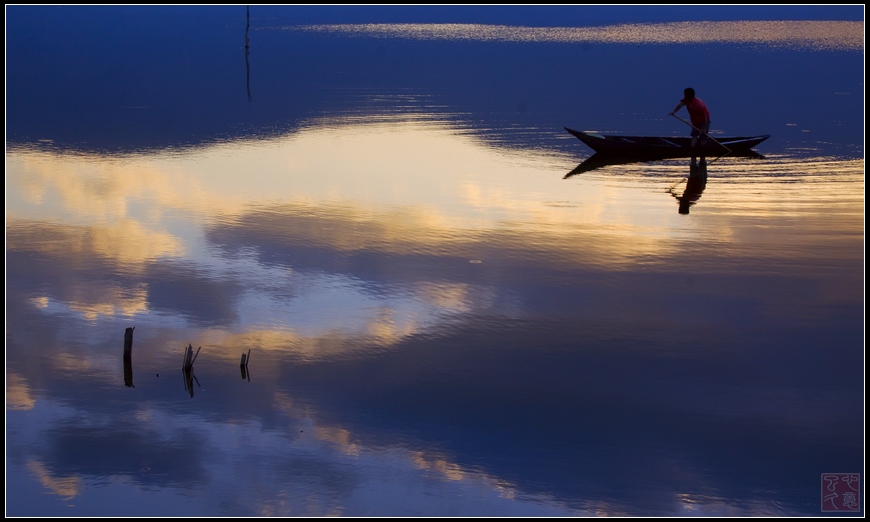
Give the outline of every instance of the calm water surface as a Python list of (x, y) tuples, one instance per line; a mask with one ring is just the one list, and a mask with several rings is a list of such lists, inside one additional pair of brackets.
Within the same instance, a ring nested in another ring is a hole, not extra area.
[[(6, 508), (9, 516), (351, 516), (822, 515), (821, 474), (864, 472), (864, 84), (863, 9), (697, 11), (687, 19), (660, 7), (633, 17), (605, 7), (587, 11), (527, 8), (533, 24), (497, 11), (377, 11), (253, 8), (248, 29), (245, 8), (52, 8), (7, 6), (6, 277)], [(690, 180), (688, 159), (627, 164), (566, 176), (592, 153), (563, 126), (609, 133), (682, 136), (689, 128), (667, 115), (690, 84), (712, 109), (712, 136), (771, 134), (757, 149), (766, 159), (722, 158), (710, 162), (706, 183)], [(190, 374), (180, 369), (187, 346), (199, 351)], [(131, 359), (123, 358), (125, 329), (134, 327)]]

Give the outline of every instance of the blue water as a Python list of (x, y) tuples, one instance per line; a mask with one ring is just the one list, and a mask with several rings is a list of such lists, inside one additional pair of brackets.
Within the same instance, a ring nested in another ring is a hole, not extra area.
[[(250, 7), (225, 7), (8, 7), (7, 12), (6, 225), (6, 491), (9, 516), (818, 516), (839, 510), (863, 515), (863, 506), (824, 501), (822, 473), (863, 474), (864, 132), (863, 6), (561, 7)], [(689, 85), (711, 109), (711, 137), (771, 134), (756, 150), (765, 158), (711, 157), (706, 180), (691, 179), (688, 159), (618, 164), (565, 177), (593, 153), (563, 127), (613, 134), (686, 136), (690, 129), (669, 114)], [(181, 371), (186, 347), (199, 351), (191, 373)], [(124, 361), (124, 331), (135, 326), (131, 359)]]

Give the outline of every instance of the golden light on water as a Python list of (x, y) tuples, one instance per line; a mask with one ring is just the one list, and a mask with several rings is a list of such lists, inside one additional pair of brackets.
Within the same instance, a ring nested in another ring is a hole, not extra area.
[[(649, 220), (635, 214), (644, 207), (625, 208), (619, 190), (596, 182), (584, 187), (582, 199), (564, 197), (566, 184), (552, 168), (554, 156), (532, 151), (497, 150), (474, 137), (447, 129), (408, 122), (339, 127), (309, 127), (297, 134), (265, 144), (228, 144), (212, 146), (180, 158), (170, 155), (137, 156), (99, 161), (100, 168), (93, 167), (95, 158), (38, 153), (13, 153), (7, 156), (9, 187), (13, 192), (7, 207), (7, 220), (11, 228), (39, 215), (43, 221), (79, 223), (89, 228), (87, 232), (66, 231), (67, 241), (74, 251), (86, 246), (124, 264), (185, 255), (185, 241), (167, 229), (167, 221), (186, 215), (203, 222), (255, 222), (263, 236), (302, 237), (337, 250), (380, 249), (396, 253), (434, 249), (476, 241), (477, 234), (487, 231), (534, 227), (546, 244), (553, 230), (573, 235), (579, 222), (603, 225), (611, 236), (623, 228), (640, 226)], [(656, 245), (638, 246), (634, 241), (627, 254)], [(40, 198), (24, 197), (35, 192), (52, 195)], [(605, 249), (612, 253), (618, 252), (618, 241)], [(572, 159), (564, 156), (557, 161), (569, 166)], [(42, 248), (60, 248), (56, 241)], [(650, 198), (647, 194), (637, 193), (633, 197)]]
[(85, 489), (85, 482), (82, 477), (76, 475), (60, 476), (54, 473), (42, 462), (35, 460), (29, 460), (26, 465), (31, 474), (51, 493), (67, 500), (73, 499), (82, 493)]
[[(145, 263), (166, 257), (180, 257), (184, 255), (183, 242), (177, 237), (167, 232), (150, 230), (141, 222), (125, 216), (111, 224), (99, 225), (64, 226), (32, 220), (19, 220), (7, 215), (7, 236), (14, 240), (7, 242), (7, 250), (23, 250), (40, 252), (51, 255), (62, 255), (71, 261), (93, 255), (121, 264), (130, 269), (141, 268)], [(42, 233), (36, 237), (28, 233), (36, 228)]]
[[(568, 249), (585, 260), (598, 248), (588, 240), (599, 234), (608, 238), (599, 248), (607, 263), (668, 251), (656, 239), (703, 232), (690, 226), (671, 226), (680, 217), (657, 211), (663, 196), (650, 188), (649, 180), (660, 179), (662, 189), (687, 175), (684, 164), (628, 165), (565, 180), (561, 177), (575, 164), (572, 157), (536, 151), (501, 150), (467, 134), (439, 125), (431, 127), (419, 122), (383, 122), (378, 124), (337, 126), (332, 122), (323, 126), (310, 125), (298, 133), (270, 141), (213, 145), (182, 155), (160, 154), (113, 157), (13, 151), (7, 154), (7, 231), (11, 234), (10, 249), (88, 251), (125, 265), (193, 255), (189, 239), (171, 225), (180, 221), (215, 227), (251, 225), (264, 237), (287, 242), (297, 238), (339, 251), (375, 249), (397, 253), (453, 249), (459, 252), (482, 233), (535, 233), (535, 244), (555, 248), (572, 244), (565, 237), (587, 237), (585, 250)], [(727, 188), (733, 195), (729, 204), (760, 215), (788, 211), (778, 200), (765, 195), (767, 190), (794, 192), (808, 201), (818, 197), (818, 184), (808, 185), (826, 171), (835, 171), (838, 180), (863, 172), (863, 160), (795, 162), (729, 161), (719, 161), (712, 177), (718, 188), (703, 197), (706, 203)], [(17, 229), (42, 226), (43, 233), (25, 238)], [(620, 246), (620, 236), (629, 240)]]
[(6, 378), (6, 410), (28, 410), (33, 409), (36, 401), (31, 392), (27, 382), (21, 375), (7, 371)]
[(862, 51), (864, 47), (864, 22), (846, 21), (723, 21), (719, 22), (685, 22), (613, 25), (596, 27), (528, 27), (470, 24), (377, 24), (284, 26), (284, 30), (323, 32), (340, 35), (429, 40), (518, 42), (630, 44), (697, 44), (712, 43), (749, 44), (818, 50), (847, 50)]

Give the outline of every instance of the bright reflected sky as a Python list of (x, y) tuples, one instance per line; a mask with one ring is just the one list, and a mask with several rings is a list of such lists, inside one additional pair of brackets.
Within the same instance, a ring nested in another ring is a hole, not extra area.
[[(16, 151), (7, 155), (7, 231), (26, 230), (35, 223), (64, 240), (43, 241), (46, 233), (13, 236), (6, 248), (37, 251), (61, 257), (95, 255), (136, 274), (158, 261), (195, 263), (243, 281), (246, 291), (236, 305), (242, 331), (217, 329), (205, 334), (211, 344), (228, 346), (256, 344), (291, 351), (302, 357), (328, 357), (349, 347), (306, 341), (324, 335), (361, 336), (387, 346), (456, 315), (492, 306), (491, 290), (458, 281), (420, 282), (380, 298), (366, 289), (367, 283), (344, 274), (313, 274), (260, 264), (255, 258), (214, 256), (206, 231), (230, 226), (259, 236), (264, 245), (305, 245), (330, 251), (339, 256), (375, 252), (382, 256), (445, 255), (485, 266), (494, 261), (481, 246), (481, 238), (521, 259), (545, 256), (547, 264), (622, 269), (657, 263), (666, 270), (671, 259), (683, 255), (682, 242), (716, 238), (721, 252), (737, 256), (756, 241), (777, 246), (778, 238), (739, 220), (788, 215), (797, 201), (804, 209), (816, 199), (834, 197), (817, 190), (836, 190), (837, 184), (820, 184), (832, 169), (843, 183), (860, 179), (864, 161), (766, 162), (726, 159), (716, 165), (714, 188), (702, 196), (706, 221), (690, 220), (676, 212), (673, 196), (682, 191), (686, 167), (682, 162), (614, 167), (566, 180), (561, 178), (574, 162), (568, 157), (536, 150), (499, 149), (443, 124), (401, 121), (368, 124), (330, 120), (305, 126), (300, 132), (277, 139), (212, 145), (187, 152), (122, 156), (79, 155)], [(78, 289), (66, 297), (34, 295), (32, 304), (47, 313), (77, 313), (87, 322), (114, 316), (138, 317), (148, 313), (148, 289), (108, 287), (100, 291)], [(807, 229), (851, 236), (862, 211), (860, 194), (844, 195), (843, 207)], [(294, 298), (282, 297), (282, 286), (295, 289)], [(747, 271), (767, 270), (766, 266), (752, 266)], [(232, 349), (225, 357), (239, 357)]]
[(721, 21), (717, 22), (689, 22), (626, 24), (596, 27), (534, 27), (470, 24), (372, 24), (285, 26), (280, 29), (324, 32), (341, 35), (430, 40), (459, 40), (513, 42), (527, 43), (532, 42), (626, 44), (702, 44), (707, 43), (754, 44), (788, 48), (804, 48), (818, 50), (864, 50), (864, 22), (844, 21)]
[[(670, 226), (675, 218), (656, 209), (663, 196), (651, 190), (621, 190), (635, 173), (675, 182), (684, 177), (686, 169), (681, 163), (617, 167), (624, 175), (614, 182), (611, 176), (594, 173), (564, 181), (561, 176), (575, 164), (570, 156), (535, 150), (498, 149), (477, 138), (442, 125), (408, 122), (387, 122), (368, 124), (330, 122), (325, 125), (309, 125), (296, 133), (268, 141), (251, 141), (207, 146), (182, 154), (168, 153), (122, 156), (81, 155), (15, 151), (7, 155), (7, 221), (38, 220), (109, 227), (105, 249), (118, 237), (148, 237), (139, 251), (111, 253), (111, 257), (147, 260), (162, 255), (182, 255), (191, 238), (167, 228), (174, 218), (201, 223), (234, 219), (258, 209), (281, 205), (315, 209), (333, 207), (354, 219), (382, 223), (385, 249), (402, 249), (404, 244), (428, 243), (509, 225), (544, 234), (572, 234), (581, 225), (605, 228), (612, 234), (624, 229), (633, 236), (684, 234), (693, 229)], [(814, 161), (797, 164), (724, 159), (717, 166), (717, 178), (773, 176), (781, 182), (785, 176), (816, 178), (831, 169), (860, 168), (863, 162)], [(779, 212), (776, 199), (752, 191), (732, 197), (756, 213)], [(334, 248), (354, 249), (354, 240), (326, 232), (319, 237)], [(801, 190), (805, 185), (787, 185), (787, 190)], [(730, 184), (732, 190), (742, 190), (741, 184)]]

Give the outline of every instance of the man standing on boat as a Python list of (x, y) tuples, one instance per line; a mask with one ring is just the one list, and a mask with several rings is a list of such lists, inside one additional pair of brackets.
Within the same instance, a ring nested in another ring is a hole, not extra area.
[[(691, 146), (694, 149), (697, 145), (700, 137), (701, 147), (705, 147), (710, 126), (710, 113), (705, 103), (700, 99), (696, 97), (694, 89), (692, 87), (684, 89), (684, 97), (669, 115), (674, 116), (677, 111), (685, 105), (689, 113), (692, 126), (691, 137), (692, 137)], [(706, 163), (704, 156), (702, 152), (701, 157), (702, 164)], [(697, 160), (693, 154), (692, 162), (693, 166)]]

